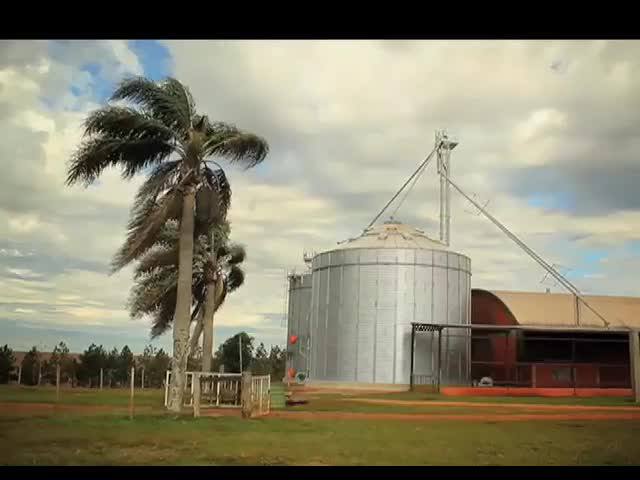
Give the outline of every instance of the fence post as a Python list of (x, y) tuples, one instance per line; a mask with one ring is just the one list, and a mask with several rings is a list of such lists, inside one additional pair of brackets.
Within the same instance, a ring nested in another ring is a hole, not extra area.
[(251, 418), (251, 414), (253, 409), (252, 400), (252, 376), (251, 372), (246, 371), (242, 373), (241, 401), (242, 409), (242, 418)]
[(135, 367), (132, 366), (131, 369), (130, 395), (129, 415), (130, 419), (133, 419), (134, 413), (134, 403), (135, 371)]
[(200, 373), (194, 373), (192, 378), (193, 394), (193, 414), (194, 418), (200, 417), (200, 398), (201, 392), (200, 377)]
[(60, 392), (60, 364), (56, 365), (56, 402), (59, 402)]
[(630, 363), (631, 383), (635, 403), (640, 403), (640, 338), (638, 330), (632, 330), (629, 334)]
[(165, 386), (165, 398), (164, 402), (165, 408), (168, 404), (168, 392), (169, 384), (170, 372), (168, 369), (165, 376), (164, 388)]
[(531, 374), (532, 378), (532, 387), (535, 388), (536, 388), (536, 364), (533, 364), (532, 366), (532, 370)]

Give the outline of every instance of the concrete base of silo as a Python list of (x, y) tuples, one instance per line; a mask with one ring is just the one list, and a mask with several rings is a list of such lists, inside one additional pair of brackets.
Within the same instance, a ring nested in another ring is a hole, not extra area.
[(391, 392), (404, 392), (408, 391), (410, 387), (409, 384), (391, 384), (369, 383), (332, 382), (328, 381), (316, 381), (310, 380), (302, 387), (309, 390), (320, 390), (329, 392), (330, 391), (350, 391), (357, 392), (361, 391), (386, 393)]

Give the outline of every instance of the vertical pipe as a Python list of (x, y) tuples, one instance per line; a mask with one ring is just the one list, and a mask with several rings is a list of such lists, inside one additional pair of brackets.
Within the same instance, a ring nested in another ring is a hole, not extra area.
[(411, 339), (410, 362), (410, 390), (413, 391), (414, 389), (414, 374), (415, 352), (415, 326), (413, 323), (411, 327), (412, 328), (411, 333)]
[(574, 395), (576, 394), (575, 390), (577, 386), (577, 374), (575, 362), (576, 362), (576, 358), (575, 354), (576, 346), (575, 340), (576, 339), (572, 338), (571, 343), (572, 348), (571, 349), (571, 364), (572, 380), (574, 391)]
[(129, 411), (129, 415), (130, 419), (133, 419), (134, 413), (134, 398), (135, 376), (135, 367), (132, 366), (130, 376), (131, 374), (130, 389), (130, 396)]
[(442, 330), (441, 326), (438, 330), (438, 360), (437, 381), (437, 392), (440, 393), (441, 373), (441, 365), (442, 335)]
[[(445, 195), (445, 245), (449, 246), (450, 242), (450, 184), (446, 182), (446, 178), (442, 178), (445, 182), (446, 186)], [(451, 178), (450, 159), (450, 149), (448, 144), (444, 154), (444, 170), (447, 177)]]
[(438, 172), (440, 175), (440, 190), (439, 194), (440, 212), (440, 233), (439, 231), (440, 242), (445, 243), (445, 196), (446, 180), (444, 175), (443, 162), (443, 158), (442, 153), (439, 147), (437, 154), (438, 158), (437, 162), (438, 168)]

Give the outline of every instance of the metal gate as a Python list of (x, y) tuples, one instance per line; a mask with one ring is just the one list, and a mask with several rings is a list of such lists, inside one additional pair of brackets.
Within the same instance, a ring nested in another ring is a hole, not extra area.
[(271, 392), (270, 375), (265, 375), (263, 376), (254, 376), (251, 380), (251, 392), (252, 412), (259, 416), (265, 415), (269, 414), (271, 405)]
[[(241, 403), (240, 399), (241, 391), (241, 374), (229, 373), (197, 372), (186, 372), (185, 390), (184, 395), (183, 406), (193, 406), (194, 386), (194, 382), (195, 374), (198, 374), (201, 384), (201, 398), (200, 402), (202, 407), (241, 408)], [(168, 396), (171, 372), (167, 370), (166, 374), (164, 404), (165, 408), (168, 404)]]

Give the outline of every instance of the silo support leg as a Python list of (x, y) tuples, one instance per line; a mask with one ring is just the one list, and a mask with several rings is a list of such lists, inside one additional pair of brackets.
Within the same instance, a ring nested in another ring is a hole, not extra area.
[(414, 391), (414, 374), (415, 352), (415, 327), (416, 326), (412, 325), (411, 337), (410, 358), (410, 391)]
[(437, 392), (440, 393), (441, 377), (441, 373), (442, 367), (441, 369), (442, 361), (442, 329), (438, 329), (438, 353), (437, 386)]
[(640, 403), (640, 340), (639, 331), (635, 330), (629, 333), (630, 362), (631, 384), (633, 391), (634, 400), (636, 403)]

